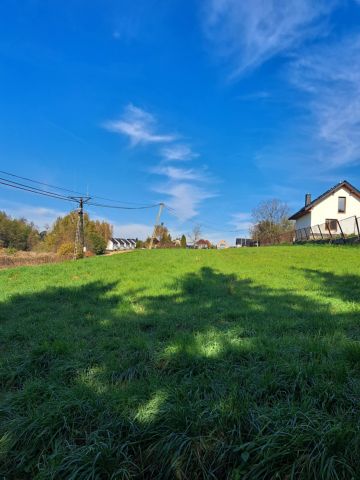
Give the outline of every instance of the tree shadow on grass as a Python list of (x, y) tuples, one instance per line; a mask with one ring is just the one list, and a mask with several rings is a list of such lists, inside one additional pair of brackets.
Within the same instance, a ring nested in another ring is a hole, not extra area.
[(310, 269), (304, 269), (303, 271), (312, 283), (313, 282), (322, 287), (324, 295), (330, 297), (335, 297), (340, 299), (343, 301), (354, 302), (358, 303), (360, 299), (360, 276), (353, 274), (336, 274), (332, 272), (314, 270)]
[(8, 478), (238, 478), (355, 478), (360, 458), (358, 413), (360, 388), (358, 339), (349, 338), (347, 329), (358, 321), (356, 312), (334, 312), (327, 301), (321, 302), (289, 290), (272, 289), (207, 267), (178, 279), (168, 287), (168, 294), (151, 295), (144, 289), (117, 294), (115, 283), (94, 282), (75, 288), (56, 288), (33, 294), (16, 296), (1, 305), (0, 315), (2, 364), (1, 369), (2, 400), (0, 414), (1, 436), (1, 474)]

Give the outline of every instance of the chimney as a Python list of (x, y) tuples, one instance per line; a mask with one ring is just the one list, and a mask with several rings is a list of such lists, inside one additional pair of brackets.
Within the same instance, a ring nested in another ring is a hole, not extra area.
[(311, 202), (311, 195), (312, 194), (308, 193), (306, 194), (305, 195), (305, 206), (308, 206)]

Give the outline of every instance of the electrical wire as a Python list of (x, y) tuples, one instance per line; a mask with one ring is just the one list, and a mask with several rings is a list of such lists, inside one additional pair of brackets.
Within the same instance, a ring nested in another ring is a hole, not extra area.
[(36, 184), (64, 191), (69, 193), (73, 193), (84, 196), (86, 195), (82, 193), (77, 191), (61, 187), (56, 186), (42, 182), (28, 178), (29, 177), (24, 177), (8, 172), (0, 170), (0, 173), (3, 174), (16, 178), (23, 180), (29, 181)]
[[(72, 193), (85, 197), (89, 195), (85, 194), (76, 190), (72, 190), (68, 188), (60, 187), (43, 182), (40, 182), (31, 178), (25, 177), (1, 170), (0, 169), (0, 173), (22, 180), (26, 180), (28, 182), (36, 183), (37, 185), (41, 185), (58, 190), (65, 192)], [(140, 203), (130, 202), (126, 202), (119, 200), (115, 200), (110, 198), (102, 197), (96, 195), (91, 197), (92, 199), (105, 200), (105, 201), (115, 203), (127, 205), (133, 205), (140, 206), (146, 208), (151, 208), (151, 207)], [(14, 180), (2, 179), (11, 182)], [(114, 208), (116, 207), (110, 206), (107, 208)], [(27, 186), (30, 188), (34, 188), (36, 187)], [(55, 196), (57, 194), (54, 192)], [(98, 206), (103, 206), (102, 204)]]
[(130, 210), (134, 210), (149, 209), (154, 208), (160, 205), (160, 203), (156, 203), (156, 204), (142, 206), (136, 207), (128, 207), (113, 205), (100, 204), (96, 203), (88, 202), (87, 205), (98, 207), (106, 208), (121, 209)]
[[(60, 195), (55, 192), (51, 192), (17, 182), (0, 177), (0, 184), (32, 193), (38, 194), (52, 198), (78, 203), (78, 199), (68, 196)], [(87, 202), (87, 205), (96, 206), (94, 207), (110, 208), (126, 210), (136, 210), (153, 208), (160, 205), (158, 204), (149, 205), (137, 207), (127, 207), (115, 205), (109, 205), (90, 202)]]
[(0, 184), (17, 189), (25, 191), (32, 193), (38, 194), (49, 197), (61, 200), (73, 202), (77, 201), (68, 197), (62, 196), (55, 193), (45, 191), (29, 186), (15, 182), (9, 183), (7, 182), (12, 182), (11, 181), (4, 179), (0, 178)]

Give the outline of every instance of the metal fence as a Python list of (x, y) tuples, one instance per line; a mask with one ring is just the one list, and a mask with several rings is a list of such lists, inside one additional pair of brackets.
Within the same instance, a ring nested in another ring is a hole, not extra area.
[(342, 242), (344, 243), (349, 242), (355, 242), (360, 241), (360, 217), (353, 216), (341, 220), (333, 219), (329, 219), (324, 223), (315, 225), (308, 227), (295, 230), (295, 242), (311, 241)]

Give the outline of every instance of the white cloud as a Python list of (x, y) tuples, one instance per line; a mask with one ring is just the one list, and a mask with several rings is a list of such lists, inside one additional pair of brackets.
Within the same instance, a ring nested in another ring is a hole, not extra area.
[(205, 200), (213, 197), (216, 195), (190, 183), (181, 182), (172, 184), (160, 186), (155, 188), (156, 192), (167, 195), (170, 198), (166, 201), (166, 205), (174, 209), (174, 213), (179, 220), (183, 222), (192, 218), (198, 214), (198, 206)]
[(313, 117), (315, 124), (314, 133), (315, 147), (318, 158), (327, 166), (336, 167), (360, 162), (360, 36), (356, 37), (350, 37), (336, 44), (328, 44), (314, 48), (308, 53), (299, 58), (292, 66), (292, 79), (297, 87), (305, 91), (309, 97), (308, 107)]
[(208, 181), (208, 175), (205, 170), (186, 169), (170, 166), (159, 166), (154, 168), (153, 172), (157, 174), (167, 176), (170, 180), (179, 181), (184, 181), (182, 180), (191, 181)]
[(167, 135), (158, 133), (158, 123), (153, 115), (129, 103), (120, 120), (108, 122), (103, 126), (107, 129), (128, 136), (132, 145), (144, 144), (169, 143), (161, 148), (160, 153), (162, 160), (160, 164), (152, 168), (152, 172), (167, 178), (167, 182), (152, 189), (168, 197), (167, 205), (173, 209), (177, 218), (182, 222), (194, 217), (198, 214), (198, 209), (202, 201), (215, 196), (195, 183), (211, 180), (205, 167), (201, 169), (176, 167), (169, 164), (172, 162), (193, 160), (199, 156), (188, 145), (181, 143), (175, 143), (177, 138), (175, 135)]
[(182, 144), (175, 144), (161, 149), (161, 154), (163, 158), (167, 161), (187, 161), (195, 158), (199, 156), (197, 153), (193, 152), (189, 146)]
[(262, 64), (275, 55), (284, 54), (319, 32), (319, 26), (317, 21), (330, 12), (336, 0), (300, 0), (253, 0), (249, 1), (237, 0), (206, 0), (204, 11), (204, 21), (205, 31), (209, 39), (213, 43), (218, 54), (231, 60), (233, 76), (239, 75)]
[(116, 223), (112, 223), (114, 228), (114, 236), (122, 238), (137, 238), (141, 240), (145, 240), (149, 236), (151, 235), (153, 230), (153, 226), (145, 224), (138, 223), (120, 224)]
[(242, 232), (247, 234), (252, 224), (251, 219), (251, 215), (250, 213), (242, 212), (238, 212), (231, 215), (231, 219), (229, 223), (234, 227), (234, 229), (239, 231), (240, 234)]
[(1, 201), (3, 210), (9, 215), (15, 218), (24, 218), (29, 221), (34, 223), (40, 230), (45, 229), (46, 226), (51, 226), (57, 217), (66, 215), (70, 211), (62, 211), (49, 208), (39, 207), (25, 206), (21, 203), (4, 200)]
[(165, 143), (173, 141), (176, 139), (176, 135), (164, 134), (160, 134), (156, 132), (157, 128), (157, 122), (155, 117), (151, 114), (131, 104), (129, 104), (125, 109), (124, 113), (119, 120), (109, 121), (104, 124), (104, 128), (110, 131), (128, 136), (132, 145), (155, 143)]
[(185, 169), (167, 165), (160, 165), (152, 169), (154, 173), (167, 177), (167, 183), (158, 186), (154, 189), (159, 193), (164, 194), (170, 199), (165, 200), (167, 205), (174, 210), (173, 214), (182, 222), (190, 219), (197, 215), (200, 204), (205, 200), (217, 195), (203, 188), (198, 186), (198, 182), (207, 182), (211, 179), (205, 169)]

